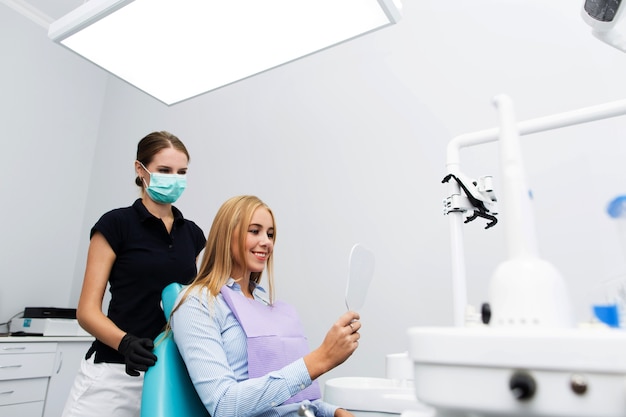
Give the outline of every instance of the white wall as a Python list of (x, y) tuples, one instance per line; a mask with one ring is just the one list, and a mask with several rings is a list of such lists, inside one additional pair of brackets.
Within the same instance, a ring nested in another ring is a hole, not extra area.
[[(2, 57), (0, 68), (0, 118), (2, 150), (0, 154), (0, 165), (2, 172), (0, 179), (0, 216), (2, 223), (0, 234), (0, 322), (5, 322), (28, 306), (68, 306), (77, 262), (84, 264), (84, 259), (77, 259), (79, 237), (83, 232), (82, 222), (97, 138), (106, 83), (108, 76), (100, 70), (50, 43), (45, 30), (2, 5), (0, 9), (0, 25), (3, 34), (0, 38), (0, 53)], [(7, 331), (1, 325), (0, 331)]]
[[(192, 156), (188, 189), (177, 206), (207, 231), (215, 211), (223, 201), (234, 194), (253, 193), (265, 200), (277, 214), (276, 272), (279, 296), (299, 306), (312, 343), (319, 343), (328, 327), (344, 310), (343, 297), (350, 246), (359, 240), (376, 251), (376, 273), (362, 317), (364, 324), (361, 347), (350, 361), (326, 377), (354, 375), (383, 376), (385, 354), (407, 349), (406, 328), (417, 325), (446, 325), (452, 323), (448, 218), (442, 215), (446, 145), (455, 135), (496, 126), (496, 114), (490, 100), (495, 94), (508, 93), (514, 100), (520, 121), (624, 98), (626, 55), (596, 40), (580, 17), (580, 4), (569, 0), (469, 1), (404, 0), (403, 20), (399, 24), (189, 101), (168, 108), (113, 77), (108, 83), (104, 99), (96, 94), (92, 102), (102, 106), (86, 203), (73, 227), (80, 228), (69, 249), (56, 247), (59, 256), (76, 257), (70, 305), (75, 304), (79, 291), (89, 228), (106, 209), (130, 204), (136, 196), (132, 166), (137, 141), (148, 131), (165, 129), (174, 132), (187, 144)], [(601, 283), (622, 267), (622, 258), (615, 227), (603, 211), (609, 200), (626, 189), (622, 160), (625, 150), (621, 136), (626, 120), (616, 119), (522, 139), (535, 200), (540, 252), (567, 276), (578, 320), (589, 319), (589, 305), (601, 298)], [(484, 222), (478, 221), (465, 226), (469, 301), (476, 304), (486, 301), (489, 276), (505, 256), (503, 228), (483, 230)], [(463, 167), (467, 175), (499, 174), (495, 143), (463, 151)], [(66, 163), (59, 174), (67, 181), (75, 178), (73, 169)], [(79, 65), (71, 53), (60, 50), (67, 61)], [(30, 254), (30, 242), (20, 249), (22, 259)], [(39, 174), (28, 170), (29, 186)], [(29, 155), (22, 150), (15, 159), (26, 160)], [(14, 230), (9, 239), (13, 242), (22, 230)], [(91, 73), (85, 64), (80, 75)]]

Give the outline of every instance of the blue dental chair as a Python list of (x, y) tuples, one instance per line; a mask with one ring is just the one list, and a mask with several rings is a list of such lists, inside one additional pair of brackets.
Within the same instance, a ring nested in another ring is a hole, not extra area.
[[(145, 373), (141, 405), (141, 417), (211, 417), (199, 398), (189, 376), (185, 365), (171, 334), (163, 332), (155, 340), (154, 354), (158, 357), (155, 365), (149, 368)], [(168, 320), (177, 297), (183, 286), (177, 283), (171, 283), (162, 292), (162, 304), (165, 315)]]

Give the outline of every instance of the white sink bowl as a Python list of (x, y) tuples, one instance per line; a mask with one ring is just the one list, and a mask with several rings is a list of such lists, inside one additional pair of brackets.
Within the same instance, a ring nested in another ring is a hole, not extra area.
[(421, 403), (416, 399), (413, 385), (411, 381), (400, 381), (382, 378), (358, 377), (341, 377), (327, 380), (324, 387), (324, 400), (329, 403), (338, 405), (352, 411), (357, 415), (399, 415), (405, 411), (424, 412), (423, 416), (432, 416), (432, 410)]
[(408, 330), (410, 351), (409, 355), (414, 364), (415, 390), (417, 398), (436, 409), (439, 416), (470, 416), (474, 417), (493, 416), (596, 417), (626, 417), (626, 331), (613, 329), (567, 329), (480, 327), (416, 327)]

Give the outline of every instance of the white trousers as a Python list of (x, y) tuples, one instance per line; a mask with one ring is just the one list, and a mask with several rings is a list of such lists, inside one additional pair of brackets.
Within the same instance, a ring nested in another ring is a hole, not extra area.
[(125, 364), (99, 363), (94, 363), (95, 353), (87, 360), (83, 359), (79, 370), (67, 400), (62, 417), (140, 417), (140, 411), (143, 380), (143, 373), (138, 377), (133, 377), (125, 374)]

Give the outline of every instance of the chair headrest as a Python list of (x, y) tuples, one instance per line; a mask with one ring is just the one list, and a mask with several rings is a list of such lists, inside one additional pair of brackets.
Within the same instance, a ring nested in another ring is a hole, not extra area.
[(163, 289), (162, 294), (162, 303), (165, 316), (168, 321), (175, 304), (176, 300), (180, 292), (183, 288), (183, 285), (179, 283), (171, 283)]

